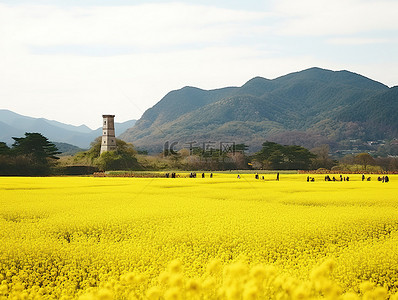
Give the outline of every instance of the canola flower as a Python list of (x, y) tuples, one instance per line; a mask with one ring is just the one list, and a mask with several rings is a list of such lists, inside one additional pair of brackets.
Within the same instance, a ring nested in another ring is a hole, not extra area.
[(0, 178), (0, 299), (272, 299), (386, 299), (397, 299), (398, 273), (398, 197), (398, 176), (391, 176), (388, 185), (376, 181), (362, 182), (359, 175), (350, 175), (350, 182), (325, 182), (316, 174), (316, 182), (307, 183), (304, 175), (283, 175), (277, 183), (274, 175), (264, 175), (266, 180), (255, 180), (253, 174), (245, 174), (238, 180), (235, 175), (214, 174), (213, 178), (110, 178), (70, 177), (44, 178)]

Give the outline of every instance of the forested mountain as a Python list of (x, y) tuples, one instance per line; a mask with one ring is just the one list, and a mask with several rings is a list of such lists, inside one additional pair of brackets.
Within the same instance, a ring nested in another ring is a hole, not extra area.
[[(35, 118), (24, 116), (8, 110), (0, 109), (0, 141), (11, 145), (14, 141), (11, 137), (21, 137), (27, 132), (34, 132), (41, 133), (53, 142), (67, 143), (82, 148), (88, 148), (91, 142), (93, 142), (95, 138), (102, 135), (102, 126), (94, 131), (85, 125), (75, 126), (41, 118)], [(116, 134), (120, 134), (135, 124), (135, 119), (121, 123), (115, 123), (115, 128)], [(102, 117), (98, 115), (99, 125), (102, 125)]]
[(368, 138), (375, 139), (386, 137), (398, 137), (398, 87), (396, 86), (382, 93), (364, 100), (353, 105), (339, 115), (339, 119), (345, 121), (359, 122), (366, 130)]
[(396, 111), (398, 104), (398, 87), (391, 88), (358, 74), (347, 71), (333, 71), (316, 68), (289, 74), (272, 80), (259, 77), (253, 78), (241, 87), (231, 87), (208, 91), (192, 87), (186, 87), (169, 93), (154, 106), (146, 111), (133, 127), (119, 137), (141, 148), (156, 152), (161, 151), (165, 141), (178, 141), (180, 146), (188, 142), (222, 141), (248, 144), (253, 152), (258, 150), (262, 142), (269, 140), (285, 144), (298, 144), (309, 148), (327, 143), (336, 148), (347, 147), (351, 140), (386, 139), (397, 137), (398, 129), (397, 114), (391, 113)]

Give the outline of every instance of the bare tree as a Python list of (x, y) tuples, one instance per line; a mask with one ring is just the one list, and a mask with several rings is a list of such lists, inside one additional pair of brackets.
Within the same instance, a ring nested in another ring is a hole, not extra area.
[(363, 169), (366, 171), (367, 166), (370, 165), (374, 165), (375, 163), (375, 161), (373, 157), (368, 153), (359, 153), (359, 154), (355, 156), (355, 162), (363, 166)]

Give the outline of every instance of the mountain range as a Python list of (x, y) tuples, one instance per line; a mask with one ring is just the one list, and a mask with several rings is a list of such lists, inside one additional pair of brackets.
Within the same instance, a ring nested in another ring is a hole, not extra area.
[[(11, 137), (20, 137), (24, 136), (25, 132), (37, 132), (42, 134), (52, 142), (54, 142), (65, 147), (64, 143), (69, 144), (85, 149), (89, 148), (91, 142), (97, 137), (102, 135), (102, 126), (94, 131), (85, 125), (77, 126), (66, 124), (59, 122), (42, 118), (35, 118), (24, 116), (8, 110), (0, 109), (0, 141), (5, 142), (10, 145), (15, 141)], [(115, 129), (116, 133), (121, 133), (130, 128), (135, 124), (135, 119), (121, 123), (115, 123)], [(99, 116), (100, 124), (102, 123), (101, 116)]]
[[(146, 111), (138, 121), (133, 120), (122, 123), (115, 123), (115, 128), (119, 138), (132, 143), (140, 150), (146, 150), (152, 153), (158, 153), (163, 150), (165, 144), (177, 142), (176, 149), (210, 142), (217, 147), (221, 143), (245, 143), (251, 152), (257, 151), (266, 140), (284, 144), (296, 144), (310, 149), (323, 144), (328, 144), (332, 150), (341, 149), (352, 149), (361, 145), (368, 141), (397, 139), (398, 133), (398, 86), (392, 88), (363, 76), (349, 71), (333, 71), (317, 68), (311, 68), (306, 70), (285, 75), (272, 80), (260, 77), (253, 78), (240, 87), (228, 87), (211, 90), (205, 90), (189, 86), (169, 92), (155, 105)], [(66, 151), (76, 151), (71, 145), (86, 149), (94, 139), (102, 134), (102, 128), (93, 130), (84, 125), (75, 126), (41, 118), (34, 118), (17, 114), (8, 110), (0, 109), (0, 140), (10, 145), (14, 142), (12, 137), (21, 137), (26, 132), (39, 132)]]
[(312, 68), (293, 73), (271, 80), (260, 77), (253, 78), (240, 87), (229, 87), (212, 90), (205, 90), (189, 86), (168, 93), (155, 105), (146, 111), (133, 127), (119, 136), (127, 142), (132, 142), (136, 147), (155, 152), (161, 151), (165, 143), (178, 142), (178, 148), (193, 142), (200, 144), (204, 142), (223, 142), (246, 143), (253, 152), (260, 148), (262, 143), (267, 140), (287, 144), (297, 144), (310, 148), (329, 143), (332, 149), (347, 149), (361, 142), (378, 139), (392, 139), (398, 137), (398, 87), (389, 87), (379, 82), (349, 71), (334, 71), (317, 68)]

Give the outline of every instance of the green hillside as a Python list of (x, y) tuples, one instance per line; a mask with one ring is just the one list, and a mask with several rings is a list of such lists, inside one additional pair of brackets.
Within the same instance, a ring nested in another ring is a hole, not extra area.
[[(165, 141), (178, 141), (180, 145), (192, 141), (202, 142), (207, 141), (217, 142), (222, 141), (248, 144), (254, 152), (266, 139), (286, 143), (294, 143), (309, 147), (327, 143), (336, 148), (342, 147), (347, 139), (363, 139), (375, 137), (392, 139), (397, 132), (398, 125), (396, 115), (390, 113), (397, 105), (398, 93), (397, 88), (391, 88), (358, 74), (346, 71), (331, 71), (318, 68), (312, 68), (303, 71), (290, 74), (271, 80), (259, 77), (253, 78), (241, 87), (232, 87), (208, 91), (190, 87), (186, 87), (168, 94), (153, 107), (147, 110), (135, 126), (126, 131), (120, 138), (133, 143), (138, 147), (156, 152), (161, 150)], [(372, 124), (375, 134), (369, 133), (367, 124)]]
[(356, 103), (340, 114), (339, 117), (342, 121), (352, 121), (361, 124), (362, 127), (366, 129), (368, 139), (382, 139), (386, 136), (398, 137), (398, 87), (393, 87), (385, 92)]

